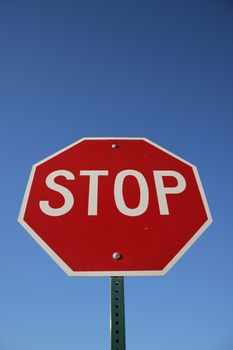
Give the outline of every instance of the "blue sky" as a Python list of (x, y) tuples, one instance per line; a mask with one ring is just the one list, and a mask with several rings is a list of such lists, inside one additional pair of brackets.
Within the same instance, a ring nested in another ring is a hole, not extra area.
[(1, 240), (0, 269), (1, 276), (0, 321), (0, 350), (22, 350), (109, 349), (109, 278), (81, 277), (69, 278), (34, 241), (16, 221), (32, 164), (83, 137), (117, 136), (146, 137), (197, 166), (203, 183), (214, 222), (205, 233), (165, 277), (131, 277), (125, 279), (126, 327), (127, 348), (137, 350), (231, 350), (233, 346), (233, 291), (232, 184), (233, 40), (233, 2), (229, 0), (195, 1), (174, 0), (162, 1), (79, 1), (69, 0), (52, 1), (2, 0), (0, 4), (0, 96), (1, 196)]

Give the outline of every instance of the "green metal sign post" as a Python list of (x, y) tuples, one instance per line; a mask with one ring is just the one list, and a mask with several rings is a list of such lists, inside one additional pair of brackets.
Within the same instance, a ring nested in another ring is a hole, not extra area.
[(110, 324), (111, 330), (111, 350), (126, 350), (125, 343), (125, 321), (124, 298), (124, 277), (111, 277), (111, 320)]

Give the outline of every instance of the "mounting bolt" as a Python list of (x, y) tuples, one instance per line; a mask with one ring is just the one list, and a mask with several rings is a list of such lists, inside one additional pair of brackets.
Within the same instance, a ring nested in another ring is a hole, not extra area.
[(112, 144), (112, 148), (115, 149), (119, 148), (120, 147), (116, 144)]
[(112, 256), (114, 260), (120, 260), (122, 257), (122, 255), (118, 252), (114, 252)]

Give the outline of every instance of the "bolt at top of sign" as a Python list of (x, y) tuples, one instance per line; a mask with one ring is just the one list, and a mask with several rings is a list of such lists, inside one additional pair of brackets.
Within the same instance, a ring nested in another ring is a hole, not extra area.
[(196, 167), (157, 145), (146, 139), (103, 138), (101, 139), (83, 139), (34, 165), (32, 170), (19, 217), (19, 221), (36, 240), (69, 275), (164, 275), (211, 223), (211, 217)]

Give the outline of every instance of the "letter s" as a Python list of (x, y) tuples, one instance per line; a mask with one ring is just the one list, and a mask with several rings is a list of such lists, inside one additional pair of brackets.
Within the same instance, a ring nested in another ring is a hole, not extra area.
[(74, 202), (74, 199), (72, 194), (68, 189), (63, 186), (56, 183), (55, 180), (56, 177), (61, 176), (65, 177), (68, 180), (73, 180), (75, 179), (74, 175), (70, 172), (66, 170), (58, 170), (49, 174), (46, 179), (46, 183), (47, 187), (61, 194), (64, 198), (64, 204), (59, 208), (53, 208), (49, 205), (49, 201), (47, 201), (43, 200), (39, 202), (40, 210), (41, 208), (42, 212), (49, 216), (60, 216), (65, 214), (70, 211), (73, 206)]

